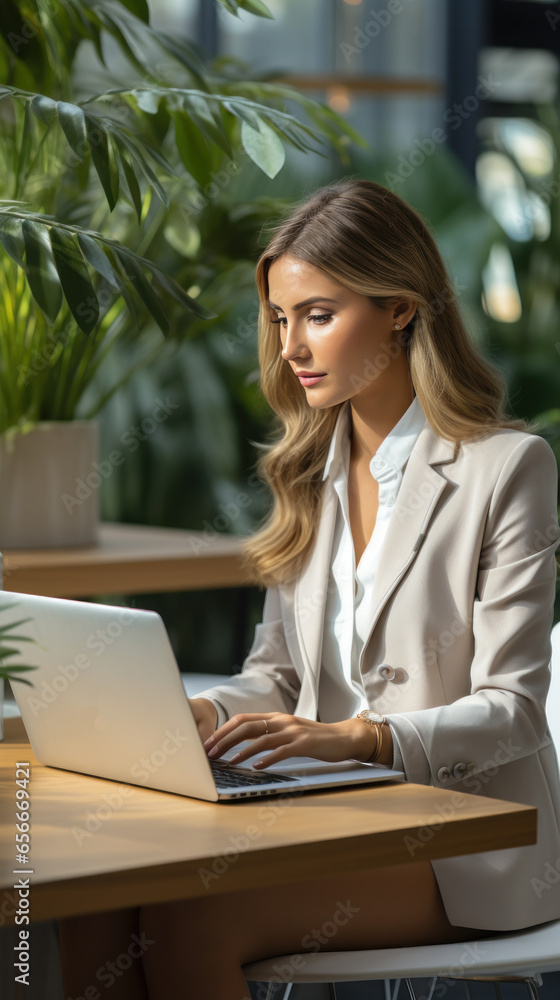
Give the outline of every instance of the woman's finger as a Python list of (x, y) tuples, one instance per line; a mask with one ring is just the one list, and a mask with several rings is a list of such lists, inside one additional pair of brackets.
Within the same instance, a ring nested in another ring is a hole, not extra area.
[[(242, 721), (236, 724), (234, 728), (230, 728), (228, 733), (223, 737), (212, 743), (207, 740), (204, 745), (210, 759), (217, 759), (228, 750), (247, 739), (256, 740), (261, 736), (265, 738), (273, 733), (267, 734), (263, 732), (263, 716), (254, 716), (251, 721)], [(255, 751), (250, 747), (243, 751), (246, 756), (251, 756)], [(228, 722), (233, 723), (236, 718), (242, 719), (247, 717), (234, 717)], [(289, 723), (293, 721), (292, 717), (287, 716)]]
[[(261, 738), (255, 739), (251, 746), (244, 748), (228, 760), (233, 764), (241, 764), (250, 757), (260, 753), (274, 750), (288, 746), (292, 747), (293, 743), (289, 739), (286, 732), (285, 731), (277, 733), (265, 735)], [(293, 749), (287, 756), (295, 756)], [(267, 753), (267, 763), (271, 754)]]
[(211, 735), (208, 739), (204, 741), (204, 747), (207, 749), (224, 739), (239, 728), (245, 722), (260, 721), (262, 730), (264, 731), (263, 720), (267, 721), (276, 713), (260, 714), (251, 713), (253, 714), (239, 714), (234, 716), (217, 729)]

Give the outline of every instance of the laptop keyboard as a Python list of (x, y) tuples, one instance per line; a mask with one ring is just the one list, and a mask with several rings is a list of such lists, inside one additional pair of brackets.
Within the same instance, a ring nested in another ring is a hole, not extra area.
[(292, 778), (284, 775), (269, 773), (263, 773), (218, 761), (209, 761), (217, 788), (236, 787), (288, 782), (297, 782), (298, 778)]

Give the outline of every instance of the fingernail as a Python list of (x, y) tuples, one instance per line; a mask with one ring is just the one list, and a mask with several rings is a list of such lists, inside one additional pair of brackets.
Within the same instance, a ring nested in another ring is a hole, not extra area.
[(242, 753), (237, 753), (237, 754), (230, 758), (228, 762), (233, 763), (240, 758), (241, 754)]
[(253, 765), (253, 767), (260, 767), (264, 765), (265, 761), (261, 760), (262, 761), (255, 762)]
[(208, 755), (210, 757), (215, 756), (219, 749), (218, 746), (216, 746), (209, 750)]
[(203, 746), (206, 748), (210, 746), (214, 743), (214, 738), (215, 737), (211, 736), (205, 741), (204, 740)]

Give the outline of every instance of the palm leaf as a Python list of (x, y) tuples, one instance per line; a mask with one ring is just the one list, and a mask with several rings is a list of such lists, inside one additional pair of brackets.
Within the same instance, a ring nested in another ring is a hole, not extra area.
[(36, 302), (50, 323), (54, 322), (62, 303), (62, 291), (53, 260), (48, 228), (42, 223), (26, 217), (22, 222), (21, 228), (25, 249), (25, 272), (30, 289)]
[[(119, 242), (94, 231), (60, 223), (52, 219), (11, 207), (2, 210), (0, 205), (0, 243), (7, 236), (2, 227), (6, 226), (8, 238), (17, 246), (18, 237), (13, 224), (19, 225), (25, 249), (25, 272), (33, 296), (50, 322), (56, 317), (64, 296), (80, 327), (92, 328), (93, 315), (85, 315), (89, 306), (90, 313), (95, 311), (91, 284), (84, 258), (121, 294), (130, 308), (132, 304), (126, 294), (126, 285), (130, 284), (139, 295), (153, 318), (165, 334), (170, 327), (160, 297), (160, 292), (167, 292), (185, 308), (201, 319), (213, 319), (217, 315), (186, 294), (178, 283), (158, 265), (123, 246)], [(143, 267), (152, 272), (151, 284), (144, 276)], [(57, 264), (53, 256), (53, 240), (57, 250)], [(74, 235), (77, 240), (77, 246), (70, 240)], [(62, 280), (58, 266), (65, 274)], [(75, 290), (70, 288), (72, 281), (76, 286)], [(127, 275), (123, 281), (123, 267)], [(110, 262), (113, 257), (117, 266)]]
[(90, 279), (88, 269), (75, 234), (68, 233), (59, 228), (51, 227), (50, 232), (50, 238), (55, 266), (57, 270), (63, 292), (70, 309), (80, 328), (84, 333), (89, 334), (97, 324), (99, 316), (99, 305), (96, 293)]

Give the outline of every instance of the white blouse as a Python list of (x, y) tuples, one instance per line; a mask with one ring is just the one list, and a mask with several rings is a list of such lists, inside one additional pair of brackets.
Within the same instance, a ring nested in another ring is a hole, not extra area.
[[(376, 709), (368, 703), (360, 669), (360, 656), (368, 636), (371, 617), (370, 597), (383, 543), (409, 456), (427, 418), (416, 395), (410, 406), (382, 442), (370, 462), (370, 472), (378, 484), (379, 505), (374, 529), (357, 567), (349, 517), (348, 496), (348, 475), (350, 452), (350, 405), (348, 401), (340, 408), (325, 466), (323, 481), (327, 478), (339, 497), (334, 531), (324, 624), (321, 670), (318, 693), (318, 720), (324, 722), (333, 722), (351, 718), (364, 709)], [(393, 731), (393, 768), (402, 770), (402, 760), (397, 740)], [(329, 706), (337, 705), (337, 712), (327, 710)]]
[[(348, 511), (348, 475), (350, 452), (350, 426), (351, 414), (349, 401), (340, 407), (322, 477), (337, 492), (339, 501), (335, 523), (325, 614), (321, 669), (318, 692), (318, 721), (333, 722), (351, 718), (363, 709), (376, 707), (368, 704), (360, 670), (360, 656), (368, 633), (370, 594), (383, 543), (409, 456), (427, 419), (416, 395), (409, 407), (379, 446), (370, 463), (370, 472), (378, 483), (379, 506), (374, 529), (357, 567)], [(396, 736), (393, 730), (393, 769), (403, 770), (402, 758)], [(229, 716), (220, 702), (213, 698), (209, 698), (218, 710), (218, 726), (222, 726)], [(338, 705), (336, 713), (329, 712), (326, 705)]]

